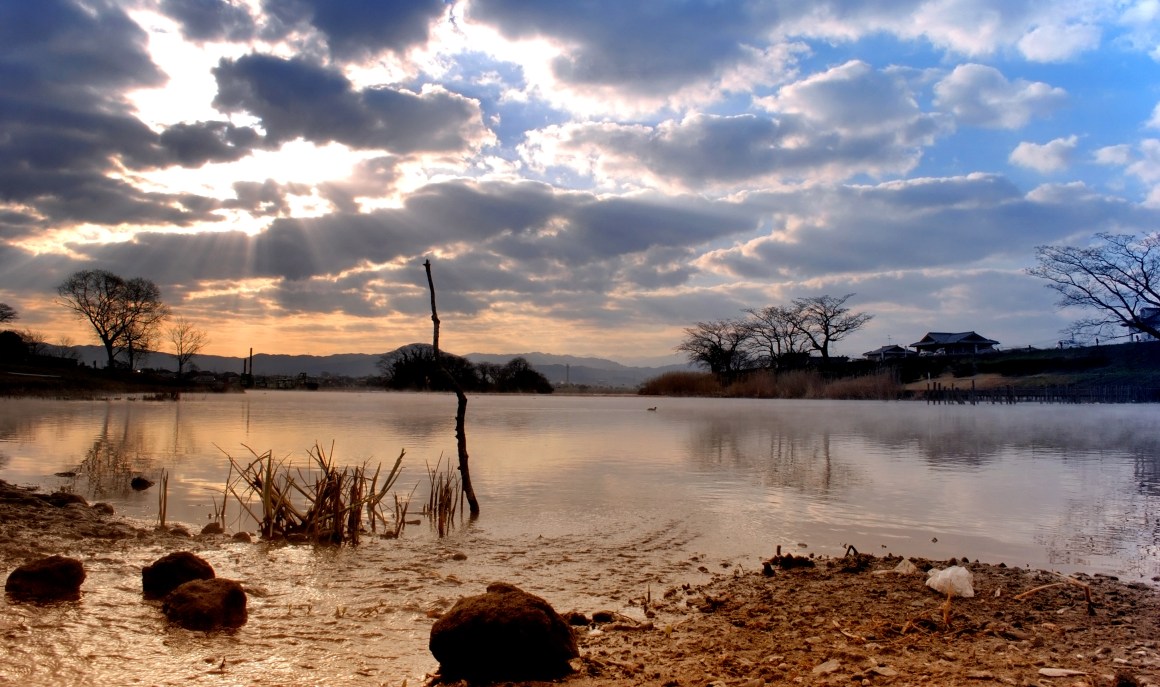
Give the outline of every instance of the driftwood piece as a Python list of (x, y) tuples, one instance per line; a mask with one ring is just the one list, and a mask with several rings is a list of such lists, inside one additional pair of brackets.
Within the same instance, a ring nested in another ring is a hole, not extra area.
[(1023, 592), (1012, 597), (1014, 600), (1023, 600), (1040, 591), (1051, 588), (1069, 585), (1073, 585), (1081, 587), (1084, 591), (1088, 615), (1095, 615), (1095, 610), (1090, 585), (1074, 578), (1060, 575), (1062, 581), (1043, 585)]
[(456, 431), (459, 466), (462, 488), (469, 505), (470, 514), (473, 518), (478, 516), (480, 511), (470, 478), (465, 425), (467, 398), (462, 386), (443, 366), (440, 359), (439, 338), (440, 321), (437, 315), (436, 300), (430, 260), (428, 258), (424, 263), (430, 293), (431, 317), (433, 324), (433, 349), (436, 365), (448, 379), (457, 397)]

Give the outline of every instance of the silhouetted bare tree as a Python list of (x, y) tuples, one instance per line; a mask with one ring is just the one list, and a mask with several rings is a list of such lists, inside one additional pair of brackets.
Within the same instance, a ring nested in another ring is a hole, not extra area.
[(758, 366), (769, 368), (779, 367), (787, 358), (803, 358), (809, 354), (809, 340), (801, 329), (801, 314), (794, 308), (774, 305), (758, 309), (745, 309), (750, 315), (748, 322), (750, 337), (746, 343)]
[(141, 278), (126, 279), (105, 270), (83, 270), (75, 273), (57, 287), (60, 303), (90, 323), (106, 350), (109, 368), (113, 366), (119, 352), (128, 351), (130, 366), (156, 336), (156, 329), (168, 315), (169, 309), (161, 300), (160, 290), (152, 281)]
[[(1074, 306), (1094, 311), (1093, 316), (1077, 321), (1070, 331), (1108, 337), (1129, 335), (1134, 331), (1144, 332), (1160, 340), (1160, 232), (1138, 237), (1134, 235), (1100, 233), (1095, 235), (1097, 242), (1087, 246), (1040, 246), (1036, 248), (1037, 266), (1028, 269), (1026, 273), (1047, 280), (1047, 286), (1060, 294), (1059, 306), (1066, 307)], [(1126, 335), (1113, 331), (1113, 327), (1127, 327)]]
[(707, 367), (712, 374), (729, 375), (739, 371), (745, 367), (749, 359), (746, 344), (751, 336), (749, 328), (743, 320), (737, 319), (697, 322), (695, 326), (685, 329), (686, 337), (675, 349), (686, 354), (691, 363)]
[(874, 316), (864, 313), (854, 313), (844, 304), (856, 294), (850, 293), (838, 298), (828, 295), (794, 299), (793, 306), (798, 318), (797, 326), (809, 341), (812, 348), (820, 353), (823, 361), (828, 362), (830, 354), (830, 345), (845, 338), (850, 334), (862, 328)]
[(179, 378), (193, 356), (198, 354), (209, 342), (208, 334), (184, 318), (179, 317), (167, 330), (168, 338), (174, 349), (173, 354), (178, 365), (177, 374)]

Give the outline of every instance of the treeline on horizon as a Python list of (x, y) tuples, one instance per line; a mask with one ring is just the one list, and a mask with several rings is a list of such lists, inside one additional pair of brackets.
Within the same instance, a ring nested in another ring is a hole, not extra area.
[(461, 356), (441, 352), (436, 361), (434, 349), (430, 344), (411, 344), (382, 355), (376, 364), (386, 388), (396, 390), (452, 391), (456, 382), (463, 391), (502, 393), (530, 393), (551, 394), (554, 390), (550, 381), (523, 357), (517, 357), (502, 365), (489, 362), (474, 363)]
[(908, 385), (925, 380), (963, 379), (979, 375), (996, 375), (1012, 386), (1067, 385), (1077, 388), (1111, 386), (1160, 388), (1160, 341), (1142, 341), (1061, 349), (1021, 349), (981, 354), (919, 357), (879, 361), (833, 357), (825, 365), (815, 356), (800, 366), (775, 369), (753, 367), (724, 374), (705, 371), (670, 372), (649, 380), (640, 388), (640, 394), (658, 396), (698, 396), (732, 398), (782, 398), (860, 400), (893, 400), (911, 397)]

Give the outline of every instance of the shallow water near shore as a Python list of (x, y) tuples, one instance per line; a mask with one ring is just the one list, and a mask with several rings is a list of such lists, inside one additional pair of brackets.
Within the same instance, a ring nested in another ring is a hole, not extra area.
[[(1160, 434), (1156, 406), (928, 406), (920, 403), (472, 396), (467, 412), (468, 445), (482, 517), (438, 541), (425, 523), (408, 527), (399, 541), (367, 537), (357, 549), (229, 543), (203, 551), (220, 575), (242, 581), (250, 591), (250, 623), (235, 632), (208, 635), (166, 628), (156, 605), (140, 601), (140, 566), (181, 545), (141, 549), (114, 544), (109, 552), (82, 552), (89, 575), (81, 601), (42, 608), (0, 602), (0, 638), (11, 660), (0, 669), (0, 680), (26, 684), (250, 684), (413, 684), (436, 667), (425, 648), (433, 613), (501, 578), (547, 598), (558, 609), (635, 611), (634, 600), (712, 573), (754, 569), (780, 545), (797, 553), (839, 555), (851, 544), (861, 551), (945, 559), (953, 556), (1070, 572), (1106, 573), (1145, 583), (1160, 573)], [(200, 529), (220, 502), (229, 460), (269, 449), (301, 466), (315, 441), (335, 451), (338, 464), (392, 463), (401, 448), (407, 451), (399, 491), (423, 501), (427, 465), (455, 455), (453, 396), (433, 394), (261, 392), (227, 396), (188, 396), (177, 402), (0, 400), (0, 477), (13, 483), (70, 488), (148, 526), (156, 522), (157, 488), (137, 493), (127, 487), (130, 475), (169, 473), (169, 520)], [(253, 529), (230, 507), (231, 529)]]

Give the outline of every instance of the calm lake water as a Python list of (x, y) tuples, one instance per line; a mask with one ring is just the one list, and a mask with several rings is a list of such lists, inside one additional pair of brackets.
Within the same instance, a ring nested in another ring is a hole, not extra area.
[[(1160, 574), (1160, 428), (1158, 406), (930, 406), (919, 403), (673, 399), (594, 397), (473, 396), (466, 417), (472, 475), (483, 516), (439, 541), (425, 524), (408, 526), (401, 540), (369, 540), (355, 550), (233, 544), (203, 553), (221, 575), (241, 580), (251, 589), (251, 621), (237, 632), (207, 635), (166, 628), (156, 607), (140, 601), (139, 568), (165, 551), (131, 551), (85, 561), (89, 576), (82, 601), (39, 610), (0, 601), (0, 642), (13, 659), (0, 668), (0, 680), (38, 684), (188, 683), (413, 684), (436, 666), (425, 649), (432, 612), (501, 578), (546, 597), (560, 610), (630, 610), (630, 599), (732, 568), (754, 569), (780, 545), (797, 553), (840, 554), (851, 544), (860, 551), (946, 559), (952, 556), (1069, 572), (1105, 573), (1148, 582)], [(70, 488), (145, 524), (157, 522), (157, 489), (133, 493), (128, 476), (169, 474), (169, 519), (198, 528), (210, 518), (229, 471), (226, 453), (240, 458), (270, 450), (303, 467), (315, 442), (334, 449), (338, 464), (392, 463), (402, 448), (407, 451), (399, 493), (424, 501), (427, 465), (455, 455), (454, 396), (434, 394), (255, 392), (242, 395), (185, 396), (180, 402), (0, 400), (0, 477), (12, 483)], [(234, 528), (249, 528), (232, 503), (227, 512)]]

